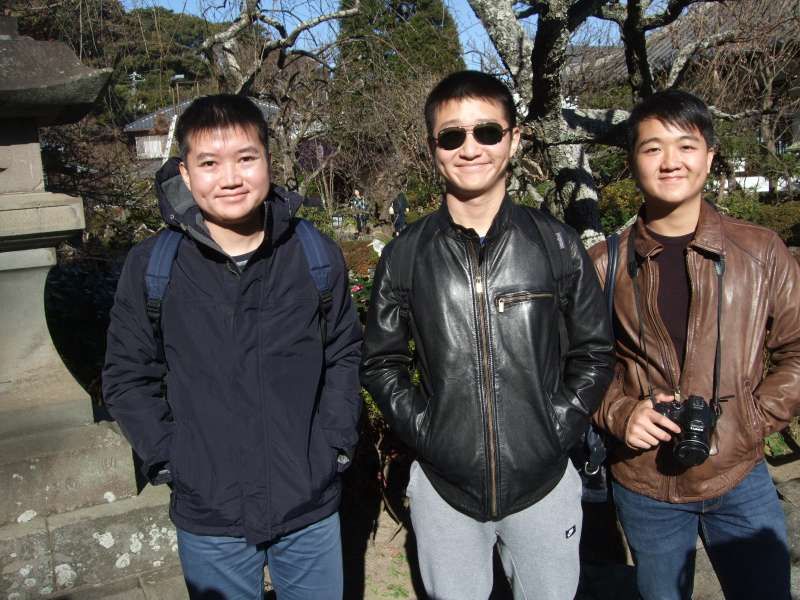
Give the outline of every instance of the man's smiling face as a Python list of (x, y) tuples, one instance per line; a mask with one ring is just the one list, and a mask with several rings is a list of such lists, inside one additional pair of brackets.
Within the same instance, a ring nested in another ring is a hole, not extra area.
[(647, 202), (668, 205), (677, 205), (687, 202), (700, 202), (702, 191), (712, 163), (714, 152), (707, 144), (701, 132), (696, 128), (687, 129), (664, 122), (656, 118), (649, 118), (639, 122), (631, 164), (634, 174)]
[[(510, 129), (508, 120), (500, 103), (491, 100), (476, 98), (445, 101), (437, 110), (432, 130), (434, 140), (431, 147), (437, 169), (445, 181), (447, 194), (462, 202), (483, 196), (503, 196), (505, 192), (505, 180), (509, 161), (518, 147), (520, 135), (518, 128)], [(504, 132), (498, 143), (492, 145), (478, 143), (471, 128), (484, 123), (497, 123)], [(468, 130), (462, 145), (452, 150), (447, 150), (436, 143), (435, 139), (441, 131), (453, 127), (462, 127)]]
[(254, 129), (228, 128), (190, 134), (188, 155), (180, 165), (181, 175), (208, 223), (213, 227), (230, 228), (261, 218), (259, 208), (267, 196), (270, 188), (269, 155)]

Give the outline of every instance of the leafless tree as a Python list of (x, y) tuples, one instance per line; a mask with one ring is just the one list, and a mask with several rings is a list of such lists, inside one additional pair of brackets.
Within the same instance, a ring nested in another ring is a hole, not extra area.
[(358, 1), (353, 8), (342, 10), (327, 10), (328, 6), (321, 3), (318, 7), (307, 1), (288, 2), (267, 8), (261, 5), (268, 4), (261, 0), (241, 0), (238, 15), (228, 28), (206, 39), (201, 47), (201, 51), (215, 68), (221, 89), (233, 93), (246, 93), (250, 90), (258, 74), (273, 53), (277, 54), (276, 64), (282, 67), (289, 57), (296, 54), (318, 56), (320, 48), (305, 49), (298, 47), (299, 39), (305, 34), (313, 35), (314, 28), (326, 23), (351, 16), (358, 12)]
[[(529, 156), (542, 156), (545, 168), (555, 177), (556, 194), (547, 200), (548, 209), (582, 231), (587, 244), (598, 238), (597, 188), (589, 165), (587, 144), (624, 145), (622, 126), (628, 113), (621, 108), (599, 108), (573, 106), (567, 92), (568, 77), (572, 76), (571, 41), (590, 18), (612, 23), (618, 28), (624, 64), (624, 77), (630, 89), (632, 102), (647, 96), (657, 89), (684, 84), (688, 66), (699, 56), (713, 54), (711, 50), (739, 39), (744, 32), (718, 22), (716, 30), (706, 29), (704, 35), (684, 42), (678, 47), (658, 48), (660, 55), (654, 56), (653, 40), (678, 22), (697, 19), (704, 14), (700, 5), (717, 5), (717, 14), (734, 14), (747, 4), (756, 12), (761, 0), (742, 0), (733, 4), (713, 0), (629, 0), (625, 3), (614, 0), (528, 0), (520, 2), (497, 2), (493, 0), (468, 0), (471, 7), (486, 29), (508, 75), (517, 98), (523, 126), (524, 153)], [(608, 79), (610, 65), (619, 60), (620, 49), (597, 57), (589, 62), (599, 75)], [(797, 18), (797, 0), (770, 4), (785, 4), (789, 15)], [(749, 107), (760, 112), (767, 107), (755, 104)], [(719, 116), (743, 116), (716, 111)], [(750, 41), (758, 39), (751, 28)], [(534, 17), (535, 29), (528, 24)]]

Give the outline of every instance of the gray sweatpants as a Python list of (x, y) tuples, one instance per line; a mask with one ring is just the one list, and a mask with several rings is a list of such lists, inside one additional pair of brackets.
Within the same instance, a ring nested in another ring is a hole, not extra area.
[(493, 584), (492, 555), (496, 542), (505, 572), (511, 583), (515, 600), (573, 600), (577, 589), (580, 569), (579, 550), (582, 517), (581, 500), (581, 479), (570, 462), (562, 479), (550, 493), (532, 506), (498, 521), (480, 522), (459, 512), (444, 501), (430, 483), (418, 463), (413, 462), (407, 492), (410, 501), (411, 517), (416, 539), (420, 569), (426, 591), (432, 600), (482, 600), (489, 597)]

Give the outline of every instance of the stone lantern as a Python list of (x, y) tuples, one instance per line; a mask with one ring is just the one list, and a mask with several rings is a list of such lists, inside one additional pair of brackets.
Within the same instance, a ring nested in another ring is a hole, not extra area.
[[(18, 35), (16, 19), (0, 16), (0, 337), (0, 597), (14, 599), (44, 598), (69, 592), (69, 598), (84, 598), (83, 591), (112, 584), (117, 589), (144, 586), (142, 575), (166, 566), (176, 567), (174, 532), (167, 518), (167, 490), (158, 490), (138, 495), (130, 447), (110, 423), (94, 423), (90, 397), (72, 377), (53, 346), (44, 313), (44, 289), (47, 273), (56, 260), (55, 245), (81, 232), (85, 225), (82, 199), (46, 191), (38, 135), (39, 126), (74, 123), (86, 115), (109, 80), (111, 70), (85, 68), (70, 49), (60, 42), (42, 42)], [(95, 597), (108, 597), (105, 592), (94, 590)]]
[(0, 23), (0, 306), (0, 330), (4, 333), (0, 349), (0, 437), (10, 433), (19, 434), (57, 425), (86, 423), (93, 419), (88, 396), (66, 369), (52, 344), (44, 313), (44, 286), (48, 271), (56, 262), (55, 245), (85, 228), (81, 198), (46, 192), (38, 136), (38, 127), (76, 122), (88, 112), (110, 76), (110, 71), (85, 68), (68, 49), (57, 42), (40, 42), (17, 36), (15, 19), (1, 18)]

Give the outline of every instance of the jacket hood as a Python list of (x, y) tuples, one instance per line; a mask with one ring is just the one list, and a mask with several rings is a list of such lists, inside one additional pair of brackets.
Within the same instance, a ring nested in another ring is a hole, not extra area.
[[(167, 226), (180, 229), (196, 240), (221, 252), (221, 248), (213, 241), (208, 230), (202, 213), (184, 182), (179, 170), (180, 158), (172, 157), (159, 169), (155, 176), (156, 189), (161, 216)], [(276, 242), (289, 233), (292, 220), (300, 206), (304, 203), (304, 198), (295, 192), (291, 192), (279, 186), (272, 185), (265, 201), (266, 206), (264, 227), (270, 239)]]

